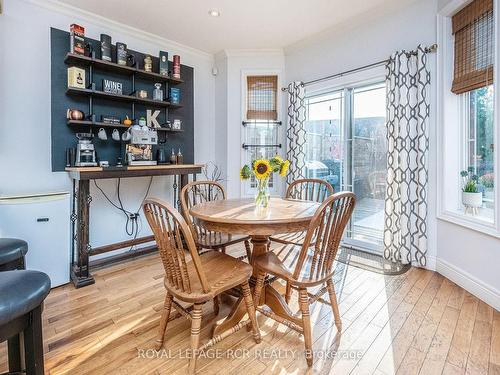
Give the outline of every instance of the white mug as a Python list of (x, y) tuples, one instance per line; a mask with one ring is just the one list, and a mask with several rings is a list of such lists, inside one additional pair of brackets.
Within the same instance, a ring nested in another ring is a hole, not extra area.
[(120, 135), (118, 129), (114, 129), (112, 133), (112, 136), (113, 140), (118, 141), (120, 141)]
[(107, 140), (107, 134), (104, 128), (100, 128), (98, 132), (98, 138), (102, 140)]
[(122, 141), (129, 141), (131, 139), (131, 135), (130, 130), (126, 130), (128, 131), (123, 132), (121, 137)]

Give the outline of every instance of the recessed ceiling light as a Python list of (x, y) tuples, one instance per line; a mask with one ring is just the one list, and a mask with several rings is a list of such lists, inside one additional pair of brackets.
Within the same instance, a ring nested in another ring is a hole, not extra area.
[(220, 16), (220, 12), (218, 10), (212, 9), (208, 11), (208, 14), (213, 17), (218, 17)]

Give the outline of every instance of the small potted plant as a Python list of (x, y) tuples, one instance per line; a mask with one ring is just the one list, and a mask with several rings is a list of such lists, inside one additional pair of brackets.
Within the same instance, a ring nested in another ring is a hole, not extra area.
[(469, 167), (467, 171), (461, 171), (460, 174), (462, 178), (463, 183), (462, 192), (462, 202), (465, 208), (466, 213), (470, 210), (472, 214), (476, 214), (483, 203), (482, 196), (482, 192), (479, 191), (478, 186), (478, 179), (477, 175), (473, 174), (473, 168)]

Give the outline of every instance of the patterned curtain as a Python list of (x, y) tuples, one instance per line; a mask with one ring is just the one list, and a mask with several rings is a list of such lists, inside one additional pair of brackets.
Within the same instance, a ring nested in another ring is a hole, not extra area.
[(387, 101), (387, 138), (388, 144), (387, 167), (387, 182), (385, 204), (384, 257), (393, 261), (422, 267), (426, 266), (427, 240), (427, 187), (428, 179), (427, 154), (429, 145), (428, 132), (429, 107), (428, 96), (428, 87), (430, 83), (430, 74), (426, 66), (427, 56), (423, 47), (419, 46), (415, 52), (400, 51), (392, 55), (386, 67)]
[(293, 82), (288, 85), (288, 92), (289, 96), (288, 105), (287, 143), (287, 158), (290, 162), (290, 167), (287, 176), (287, 185), (298, 179), (304, 178), (305, 162), (305, 151), (306, 133), (305, 128), (306, 112), (304, 96), (305, 98), (305, 91), (302, 82)]

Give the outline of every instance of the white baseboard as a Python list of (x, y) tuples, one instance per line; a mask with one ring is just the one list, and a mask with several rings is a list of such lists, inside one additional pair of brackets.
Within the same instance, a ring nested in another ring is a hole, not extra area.
[(488, 304), (500, 312), (500, 291), (476, 278), (467, 272), (443, 260), (438, 258), (436, 262), (436, 271)]
[(426, 258), (426, 264), (425, 269), (436, 271), (437, 263), (437, 259), (435, 256), (431, 255), (427, 255)]

